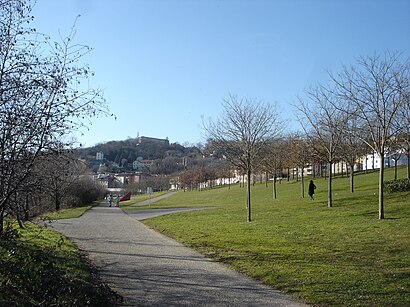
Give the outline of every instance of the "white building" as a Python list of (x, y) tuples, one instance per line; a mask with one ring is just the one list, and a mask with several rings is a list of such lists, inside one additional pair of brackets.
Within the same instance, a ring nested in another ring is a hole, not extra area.
[(104, 156), (103, 152), (97, 152), (96, 155), (96, 160), (104, 160)]

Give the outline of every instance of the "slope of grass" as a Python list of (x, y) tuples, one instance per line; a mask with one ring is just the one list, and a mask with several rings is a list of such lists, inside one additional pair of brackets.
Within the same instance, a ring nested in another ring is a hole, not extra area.
[[(76, 207), (70, 208), (65, 208), (58, 211), (45, 214), (40, 217), (40, 219), (45, 220), (51, 220), (68, 219), (81, 217), (85, 212), (93, 207), (93, 205), (87, 205), (85, 206)], [(97, 206), (98, 203), (93, 204)]]
[[(278, 198), (273, 200), (271, 183), (267, 189), (263, 183), (252, 186), (252, 223), (246, 223), (245, 189), (238, 186), (227, 187), (203, 191), (182, 192), (151, 205), (152, 208), (176, 207), (218, 207), (209, 210), (186, 212), (163, 216), (145, 221), (146, 224), (200, 251), (206, 255), (228, 264), (237, 270), (302, 299), (311, 304), (352, 306), (357, 305), (390, 306), (410, 306), (410, 193), (387, 194), (385, 204), (386, 220), (378, 221), (377, 172), (356, 175), (355, 193), (349, 193), (349, 178), (338, 178), (334, 180), (334, 208), (327, 208), (327, 180), (315, 179), (317, 190), (315, 201), (300, 198), (300, 182), (291, 181), (278, 184)], [(386, 181), (392, 177), (392, 169), (386, 171)], [(404, 177), (404, 169), (400, 169), (400, 174)]]
[(85, 258), (81, 256), (75, 246), (61, 235), (53, 231), (34, 224), (26, 223), (24, 229), (18, 229), (13, 226), (0, 239), (0, 306), (38, 306), (42, 305), (51, 306), (112, 306), (120, 302), (121, 298), (107, 287), (99, 282)]
[(155, 192), (150, 195), (151, 194), (145, 194), (135, 195), (131, 196), (131, 199), (127, 201), (124, 201), (120, 202), (120, 207), (123, 209), (135, 209), (135, 207), (131, 206), (137, 203), (140, 202), (153, 198), (160, 196), (164, 194), (168, 193), (168, 191), (162, 191), (158, 192)]

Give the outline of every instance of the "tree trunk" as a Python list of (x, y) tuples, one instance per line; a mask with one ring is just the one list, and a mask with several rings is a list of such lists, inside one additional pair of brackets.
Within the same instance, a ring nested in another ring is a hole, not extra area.
[(380, 162), (379, 181), (379, 220), (383, 220), (384, 218), (384, 153), (380, 154)]
[(25, 203), (25, 208), (24, 213), (25, 215), (24, 220), (27, 221), (29, 220), (30, 216), (30, 203), (29, 196), (27, 193)]
[(269, 174), (267, 171), (265, 174), (265, 187), (268, 187), (268, 180)]
[(394, 164), (394, 180), (397, 180), (397, 159), (395, 159)]
[(352, 167), (350, 167), (350, 192), (353, 193), (354, 193), (354, 166)]
[(251, 171), (250, 167), (247, 171), (247, 207), (247, 221), (250, 222), (251, 222), (251, 181)]
[(304, 172), (302, 168), (301, 177), (301, 198), (304, 198)]
[(277, 196), (276, 189), (276, 173), (275, 173), (273, 181), (273, 197), (275, 200)]
[(58, 191), (55, 196), (55, 210), (58, 211), (60, 210), (61, 206), (61, 201)]
[(328, 186), (328, 207), (331, 208), (332, 206), (332, 161), (330, 161), (329, 164), (329, 169)]
[(4, 228), (4, 208), (2, 208), (0, 212), (0, 234), (3, 234)]
[(410, 179), (410, 154), (408, 151), (407, 158), (407, 178)]

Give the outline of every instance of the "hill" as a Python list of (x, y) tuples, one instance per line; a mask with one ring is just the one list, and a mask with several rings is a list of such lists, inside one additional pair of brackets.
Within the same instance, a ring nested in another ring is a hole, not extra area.
[[(88, 165), (93, 171), (97, 171), (101, 164), (105, 165), (107, 171), (115, 172), (124, 171), (132, 171), (136, 169), (134, 161), (149, 161), (157, 166), (164, 166), (158, 168), (160, 173), (171, 173), (178, 170), (178, 165), (182, 166), (182, 161), (184, 157), (195, 158), (200, 155), (200, 149), (194, 146), (190, 147), (185, 147), (177, 143), (170, 143), (166, 140), (149, 138), (145, 138), (142, 142), (140, 138), (130, 138), (126, 140), (112, 141), (98, 144), (92, 147), (76, 149), (78, 156), (86, 161)], [(96, 153), (103, 153), (98, 158)]]

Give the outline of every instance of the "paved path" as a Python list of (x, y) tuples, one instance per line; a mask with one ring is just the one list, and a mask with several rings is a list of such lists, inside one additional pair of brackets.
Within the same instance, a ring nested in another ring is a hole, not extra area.
[(125, 298), (125, 305), (130, 306), (304, 306), (280, 292), (257, 282), (229, 269), (224, 265), (211, 260), (171, 239), (160, 234), (150, 229), (130, 215), (126, 214), (118, 207), (108, 207), (108, 203), (103, 203), (85, 213), (81, 218), (56, 221), (52, 223), (52, 227), (68, 236), (77, 244), (79, 248), (87, 252), (91, 261), (95, 264), (101, 275), (102, 280)]

